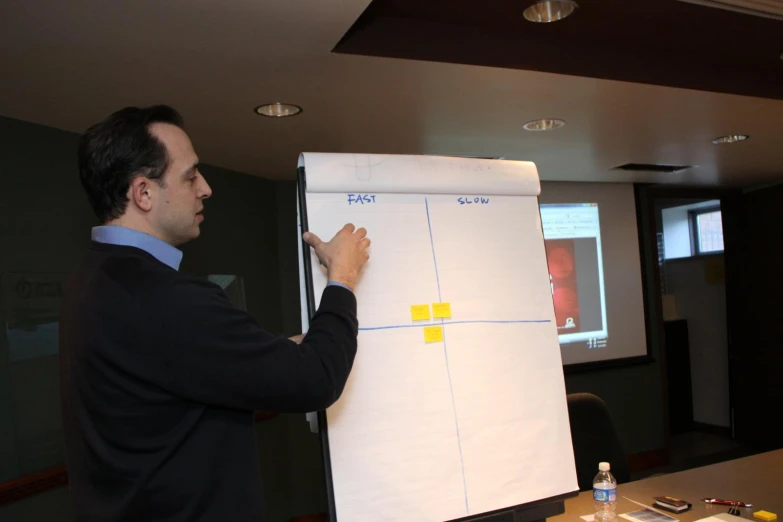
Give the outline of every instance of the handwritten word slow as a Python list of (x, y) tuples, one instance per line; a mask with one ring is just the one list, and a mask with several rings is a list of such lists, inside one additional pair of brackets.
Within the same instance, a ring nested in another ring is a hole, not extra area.
[(479, 197), (458, 197), (458, 201), (460, 205), (471, 204), (489, 204), (489, 198)]

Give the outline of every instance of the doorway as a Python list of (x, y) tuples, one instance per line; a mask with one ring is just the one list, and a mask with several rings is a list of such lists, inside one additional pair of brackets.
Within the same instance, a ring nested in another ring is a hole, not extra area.
[(732, 453), (741, 446), (733, 440), (731, 425), (728, 344), (724, 252), (721, 205), (719, 199), (683, 198), (657, 198), (654, 203), (659, 275), (665, 339), (669, 430), (670, 434), (670, 463), (675, 466), (690, 467), (722, 459), (722, 455)]

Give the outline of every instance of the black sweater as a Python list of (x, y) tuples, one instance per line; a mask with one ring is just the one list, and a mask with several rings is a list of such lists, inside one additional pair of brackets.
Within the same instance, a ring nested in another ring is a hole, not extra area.
[(233, 307), (221, 289), (210, 282), (179, 273), (138, 248), (93, 243), (85, 259), (66, 285), (60, 319), (60, 357), (62, 404), (69, 480), (78, 521), (92, 522), (115, 521), (263, 521), (261, 483), (252, 411), (305, 412), (326, 408), (337, 400), (345, 385), (356, 352), (358, 327), (354, 294), (343, 288), (330, 286), (324, 291), (320, 307), (302, 344), (265, 332), (250, 315)]

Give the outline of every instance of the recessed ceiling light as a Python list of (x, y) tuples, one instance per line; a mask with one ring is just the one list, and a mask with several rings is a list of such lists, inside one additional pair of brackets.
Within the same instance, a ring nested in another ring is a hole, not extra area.
[(579, 5), (573, 0), (538, 0), (524, 10), (523, 15), (528, 21), (538, 23), (548, 23), (561, 20), (571, 15)]
[(727, 136), (722, 136), (711, 141), (715, 144), (720, 144), (733, 143), (743, 141), (749, 139), (749, 135), (729, 135)]
[(530, 131), (547, 131), (551, 130), (556, 129), (565, 125), (565, 121), (560, 119), (541, 119), (539, 120), (529, 121), (523, 125), (523, 129)]
[(296, 105), (276, 102), (278, 103), (263, 104), (254, 109), (256, 113), (263, 116), (280, 118), (297, 115), (303, 111), (302, 107)]

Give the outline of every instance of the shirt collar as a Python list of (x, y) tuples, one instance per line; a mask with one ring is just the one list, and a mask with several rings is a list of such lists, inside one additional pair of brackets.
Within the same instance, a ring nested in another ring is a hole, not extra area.
[(97, 242), (115, 245), (135, 247), (145, 251), (163, 263), (169, 266), (175, 270), (179, 269), (183, 254), (180, 250), (160, 239), (148, 234), (132, 229), (120, 226), (111, 225), (92, 227), (92, 240)]

